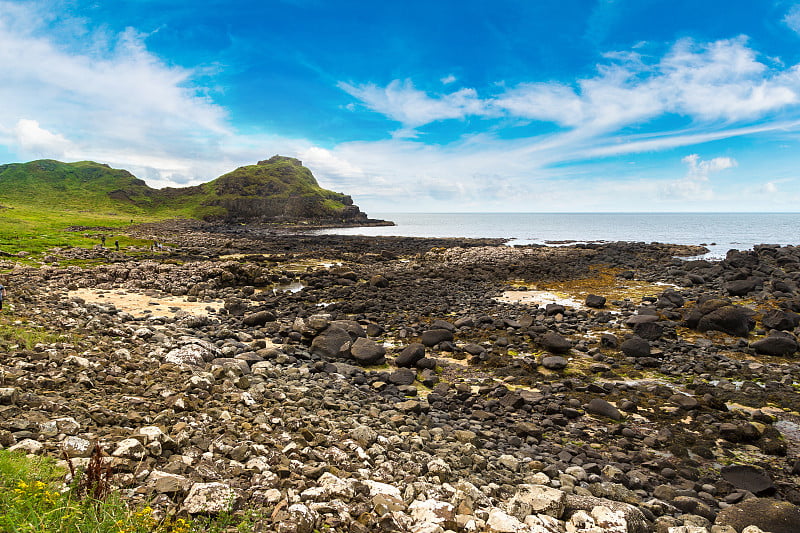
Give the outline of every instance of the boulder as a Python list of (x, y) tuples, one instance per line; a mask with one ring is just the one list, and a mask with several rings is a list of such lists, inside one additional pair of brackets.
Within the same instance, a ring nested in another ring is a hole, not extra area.
[(550, 303), (545, 306), (545, 312), (547, 316), (553, 316), (559, 314), (564, 314), (566, 310), (565, 306), (558, 304), (554, 303)]
[(755, 325), (752, 311), (741, 306), (729, 305), (725, 305), (714, 310), (702, 316), (697, 325), (697, 329), (702, 332), (710, 331), (714, 330), (741, 337), (746, 337)]
[(635, 324), (633, 330), (636, 336), (637, 336), (648, 341), (654, 341), (659, 339), (663, 335), (664, 329), (662, 325), (657, 322), (647, 322), (643, 323)]
[(730, 296), (744, 296), (756, 289), (759, 281), (753, 278), (743, 280), (736, 280), (726, 283), (724, 287)]
[(244, 325), (253, 327), (256, 326), (262, 326), (268, 322), (271, 322), (276, 320), (275, 316), (272, 312), (264, 310), (253, 313), (248, 314), (243, 317), (242, 321)]
[(370, 339), (359, 337), (352, 344), (350, 351), (352, 357), (362, 365), (369, 365), (382, 364), (385, 360), (384, 356), (386, 351), (383, 346)]
[(421, 342), (424, 346), (429, 347), (435, 346), (441, 342), (454, 340), (453, 332), (448, 329), (441, 328), (435, 329), (424, 331), (421, 338)]
[(335, 325), (331, 325), (320, 334), (313, 339), (311, 347), (312, 353), (328, 357), (338, 357), (348, 354), (352, 341), (350, 334), (344, 329)]
[(775, 486), (771, 479), (765, 471), (757, 466), (749, 465), (730, 465), (722, 467), (721, 472), (722, 477), (737, 488), (749, 491), (757, 495), (768, 495), (775, 493)]
[(744, 500), (740, 503), (732, 505), (720, 511), (715, 520), (716, 525), (733, 527), (738, 533), (748, 526), (753, 525), (763, 530), (772, 533), (797, 533), (800, 522), (800, 508), (788, 502), (762, 498)]
[(621, 351), (628, 357), (646, 357), (650, 355), (651, 349), (649, 342), (641, 337), (635, 336), (623, 342), (620, 346)]
[(587, 307), (600, 309), (604, 307), (606, 303), (606, 299), (604, 296), (589, 294), (585, 300), (585, 304)]
[(777, 356), (787, 356), (795, 353), (798, 349), (798, 344), (795, 338), (791, 334), (777, 331), (767, 337), (749, 344), (758, 354)]
[(541, 485), (522, 484), (524, 485), (519, 485), (516, 493), (507, 504), (508, 513), (520, 520), (524, 520), (526, 516), (533, 514), (545, 514), (556, 518), (560, 518), (565, 510), (566, 502), (566, 494), (560, 490)]
[(213, 482), (209, 483), (196, 483), (192, 485), (190, 490), (183, 502), (183, 509), (190, 514), (216, 514), (225, 511), (231, 510), (237, 495), (231, 487), (226, 484), (218, 482)]
[(572, 344), (570, 341), (554, 331), (549, 331), (538, 339), (540, 345), (547, 350), (553, 353), (560, 354), (567, 353), (572, 348)]
[(791, 330), (800, 325), (800, 315), (790, 311), (785, 311), (777, 309), (773, 309), (763, 314), (762, 321), (763, 326), (770, 329), (787, 331)]
[(556, 370), (554, 371), (563, 370), (568, 365), (567, 361), (564, 357), (560, 356), (550, 356), (542, 358), (542, 366), (549, 370)]
[(412, 343), (404, 348), (394, 361), (398, 367), (413, 367), (417, 362), (425, 357), (425, 346), (420, 343)]
[(600, 398), (594, 398), (586, 405), (585, 409), (588, 413), (605, 416), (614, 420), (621, 420), (622, 416), (619, 410), (607, 401)]

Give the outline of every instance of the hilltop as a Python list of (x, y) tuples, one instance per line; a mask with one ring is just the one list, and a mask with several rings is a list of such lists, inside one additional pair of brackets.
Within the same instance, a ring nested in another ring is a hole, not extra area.
[(107, 165), (89, 161), (66, 163), (53, 160), (42, 160), (0, 166), (0, 202), (4, 207), (18, 209), (45, 209), (49, 211), (71, 211), (143, 217), (151, 220), (177, 217), (233, 223), (262, 222), (299, 222), (325, 224), (365, 224), (381, 222), (371, 220), (354, 204), (350, 196), (321, 188), (312, 173), (298, 159), (276, 155), (270, 159), (239, 168), (207, 183), (191, 187), (154, 189), (126, 170), (112, 168)]

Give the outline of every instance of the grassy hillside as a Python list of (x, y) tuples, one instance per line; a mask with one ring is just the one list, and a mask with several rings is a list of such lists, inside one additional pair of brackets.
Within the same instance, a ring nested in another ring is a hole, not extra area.
[(173, 218), (191, 218), (232, 222), (359, 222), (367, 219), (353, 203), (349, 196), (321, 188), (310, 171), (298, 159), (275, 156), (258, 164), (241, 167), (210, 182), (194, 187), (154, 189), (128, 171), (89, 161), (66, 163), (50, 160), (0, 165), (0, 251), (32, 249), (27, 240), (36, 240), (40, 249), (55, 246), (86, 245), (78, 236), (63, 231), (70, 226), (100, 226), (118, 229), (129, 224)]

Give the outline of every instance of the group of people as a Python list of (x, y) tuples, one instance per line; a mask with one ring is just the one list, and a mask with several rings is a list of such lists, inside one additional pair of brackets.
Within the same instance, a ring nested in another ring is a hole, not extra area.
[[(102, 234), (104, 235), (101, 235), (101, 243), (104, 248), (106, 244), (106, 235)], [(120, 250), (119, 240), (114, 240), (114, 245), (116, 249), (116, 252)]]

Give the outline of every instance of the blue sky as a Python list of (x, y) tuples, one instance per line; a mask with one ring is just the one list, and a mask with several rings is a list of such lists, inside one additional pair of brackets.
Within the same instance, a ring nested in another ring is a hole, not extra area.
[(800, 189), (800, 0), (596, 0), (394, 1), (372, 2), (321, 0), (247, 1), (80, 0), (0, 1), (0, 163), (46, 158), (99, 161), (130, 170), (154, 187), (191, 185), (275, 154), (296, 156), (312, 169), (322, 186), (350, 194), (365, 211), (798, 211)]

